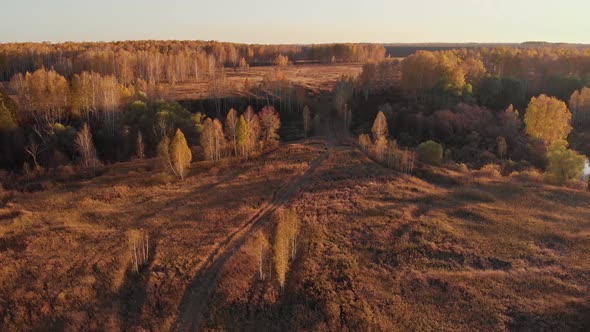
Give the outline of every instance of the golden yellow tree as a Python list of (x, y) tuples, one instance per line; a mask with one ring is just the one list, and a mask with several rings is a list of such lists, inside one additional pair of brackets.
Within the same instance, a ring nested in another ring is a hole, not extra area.
[(170, 144), (169, 153), (170, 151), (170, 162), (173, 172), (183, 180), (186, 175), (192, 159), (192, 154), (184, 135), (180, 129), (177, 130)]
[(566, 139), (572, 129), (571, 122), (572, 115), (565, 103), (556, 98), (547, 96), (543, 94), (538, 97), (533, 97), (530, 102), (526, 111), (524, 119), (527, 134), (534, 138), (541, 140), (548, 147), (557, 142)]
[(278, 280), (282, 290), (283, 289), (286, 281), (286, 277), (289, 267), (289, 246), (290, 246), (288, 234), (288, 230), (283, 210), (281, 208), (275, 212), (274, 216), (276, 224), (275, 236), (273, 250), (274, 248), (273, 258)]
[(236, 133), (236, 143), (238, 148), (239, 154), (242, 158), (248, 158), (249, 153), (248, 144), (248, 125), (243, 115), (239, 119), (237, 126)]
[(216, 119), (212, 120), (209, 118), (204, 121), (203, 125), (203, 129), (201, 135), (201, 145), (204, 151), (205, 157), (207, 160), (218, 161), (221, 159), (221, 153), (224, 147), (225, 143), (222, 126), (220, 121)]
[(273, 106), (266, 106), (259, 112), (258, 116), (260, 125), (260, 135), (262, 139), (262, 143), (265, 148), (271, 146), (276, 145), (279, 139), (278, 130), (280, 129), (281, 123), (280, 118), (278, 113)]
[(83, 127), (77, 134), (74, 142), (76, 149), (80, 155), (85, 167), (96, 166), (97, 161), (97, 156), (95, 148), (93, 143), (91, 131), (89, 125), (86, 123), (84, 123)]
[(225, 125), (225, 132), (226, 136), (231, 143), (234, 151), (234, 155), (236, 156), (238, 155), (237, 146), (237, 128), (239, 119), (237, 115), (237, 111), (232, 108), (228, 113), (226, 118)]
[(381, 138), (383, 138), (387, 139), (388, 135), (388, 126), (386, 118), (383, 112), (380, 111), (377, 116), (374, 122), (372, 129), (372, 133), (373, 139), (375, 143)]
[(265, 276), (264, 269), (265, 257), (267, 257), (267, 253), (270, 245), (268, 240), (266, 236), (262, 231), (258, 231), (255, 235), (253, 244), (259, 267), (259, 276), (260, 280), (264, 280)]
[(368, 153), (371, 145), (371, 140), (368, 134), (361, 134), (359, 137), (359, 144), (362, 150), (366, 153)]
[(422, 99), (427, 91), (433, 88), (440, 77), (438, 69), (438, 62), (434, 53), (426, 51), (419, 51), (414, 54), (404, 59), (402, 63), (402, 80), (401, 82), (402, 88), (407, 95), (411, 96), (415, 99)]
[(380, 162), (384, 162), (386, 154), (387, 150), (387, 144), (388, 142), (385, 136), (380, 136), (376, 141), (373, 147), (373, 154), (375, 159)]
[(290, 255), (292, 260), (294, 260), (297, 252), (298, 245), (298, 237), (300, 229), (300, 224), (299, 219), (294, 209), (287, 209), (284, 214), (284, 220), (286, 224), (287, 237), (289, 241)]

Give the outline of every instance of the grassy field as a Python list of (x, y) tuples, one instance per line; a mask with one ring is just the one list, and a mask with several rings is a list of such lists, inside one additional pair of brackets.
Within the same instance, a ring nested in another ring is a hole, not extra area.
[[(292, 264), (286, 289), (282, 293), (276, 280), (259, 281), (256, 277), (257, 262), (252, 244), (246, 246), (226, 265), (206, 326), (211, 329), (288, 330), (378, 330), (382, 331), (431, 330), (455, 331), (460, 330), (582, 330), (590, 328), (590, 194), (583, 191), (560, 188), (485, 172), (466, 173), (454, 167), (426, 168), (419, 171), (417, 177), (395, 173), (374, 163), (352, 147), (341, 144), (332, 150), (329, 157), (290, 205), (297, 210), (304, 224), (301, 242), (302, 252)], [(272, 225), (268, 225), (267, 234), (273, 234)]]
[[(362, 69), (362, 65), (358, 64), (335, 64), (331, 65), (321, 64), (304, 64), (300, 65), (291, 65), (281, 69), (282, 74), (295, 86), (301, 87), (308, 91), (318, 94), (327, 91), (331, 91), (342, 76), (348, 76), (355, 77), (361, 73)], [(247, 78), (251, 87), (257, 86), (265, 77), (277, 69), (271, 66), (259, 66), (243, 70), (225, 68), (224, 71), (227, 76), (227, 86), (235, 89), (234, 93), (243, 94), (244, 83)], [(167, 92), (166, 99), (173, 100), (196, 100), (209, 98), (210, 87), (208, 78), (207, 80), (187, 82), (179, 83), (173, 86), (168, 84), (164, 84)], [(231, 96), (227, 90), (227, 94), (219, 97), (224, 97)]]
[[(90, 179), (31, 186), (36, 192), (5, 192), (0, 199), (0, 330), (167, 330), (171, 329), (322, 330), (584, 330), (590, 328), (590, 192), (547, 185), (531, 177), (503, 177), (492, 171), (468, 171), (456, 165), (419, 168), (414, 175), (401, 174), (374, 163), (351, 144), (347, 136), (328, 131), (322, 136), (286, 144), (254, 160), (214, 167), (205, 163), (194, 163), (189, 177), (183, 183), (155, 170), (151, 160), (110, 165), (103, 175)], [(261, 230), (272, 242), (275, 226), (271, 213), (279, 207), (294, 208), (302, 222), (298, 254), (291, 264), (284, 290), (280, 289), (274, 269), (264, 281), (259, 280), (253, 233)], [(131, 229), (149, 233), (149, 259), (138, 273), (133, 272), (128, 234)]]
[[(230, 235), (237, 231), (295, 177), (304, 173), (310, 163), (324, 151), (321, 145), (291, 143), (253, 161), (213, 169), (206, 165), (194, 164), (191, 176), (181, 183), (153, 170), (148, 162), (119, 164), (107, 170), (106, 174), (93, 179), (54, 185), (52, 189), (31, 193), (12, 192), (12, 197), (4, 199), (0, 214), (0, 330), (105, 330), (136, 329), (168, 330), (176, 317), (180, 301), (186, 289), (209, 255), (219, 248)], [(149, 232), (149, 260), (138, 275), (131, 271), (130, 249), (127, 234), (132, 228)]]

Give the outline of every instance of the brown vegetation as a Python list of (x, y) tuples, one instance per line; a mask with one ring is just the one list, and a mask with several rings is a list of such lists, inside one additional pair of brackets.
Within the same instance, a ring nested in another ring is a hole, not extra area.
[(589, 328), (590, 322), (587, 317), (590, 258), (588, 193), (502, 176), (496, 171), (470, 172), (463, 167), (428, 167), (418, 170), (418, 177), (397, 173), (380, 166), (349, 146), (337, 146), (291, 205), (303, 220), (304, 240), (301, 253), (287, 274), (284, 294), (271, 282), (254, 279), (257, 266), (253, 248), (246, 246), (225, 265), (223, 278), (216, 292), (207, 327), (212, 329), (301, 330), (539, 330), (545, 329), (574, 330)]
[(230, 234), (240, 228), (248, 217), (254, 214), (296, 175), (303, 173), (309, 163), (323, 151), (314, 145), (290, 144), (257, 159), (219, 168), (215, 172), (204, 162), (191, 164), (191, 172), (181, 184), (168, 176), (151, 170), (151, 161), (138, 161), (107, 167), (104, 174), (93, 179), (54, 184), (53, 188), (32, 193), (12, 192), (6, 195), (8, 203), (0, 208), (0, 326), (1, 330), (111, 330), (130, 329), (167, 330), (173, 323), (186, 288), (209, 255), (216, 251)]

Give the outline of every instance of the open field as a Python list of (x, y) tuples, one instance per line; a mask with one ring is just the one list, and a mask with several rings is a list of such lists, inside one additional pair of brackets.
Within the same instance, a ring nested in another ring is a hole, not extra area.
[[(582, 330), (590, 328), (590, 194), (485, 172), (466, 173), (452, 168), (424, 168), (417, 177), (403, 175), (381, 167), (350, 146), (340, 145), (333, 150), (308, 183), (291, 203), (303, 220), (302, 251), (293, 263), (285, 291), (281, 292), (276, 280), (261, 281), (256, 277), (257, 265), (253, 244), (248, 244), (227, 263), (206, 324), (206, 329), (289, 330), (376, 330), (380, 331), (405, 330)], [(267, 225), (267, 233), (272, 234), (272, 225)]]
[[(399, 174), (376, 164), (344, 140), (318, 138), (289, 144), (236, 168), (222, 167), (209, 170), (207, 165), (194, 164), (191, 176), (182, 184), (153, 171), (148, 163), (129, 163), (113, 166), (103, 175), (91, 180), (69, 182), (35, 193), (14, 193), (0, 211), (0, 277), (0, 321), (2, 329), (128, 330), (196, 329), (417, 330), (535, 330), (544, 329), (573, 330), (589, 328), (590, 292), (590, 193), (480, 172), (469, 174), (452, 167), (420, 169), (417, 177)], [(281, 291), (274, 277), (259, 281), (251, 237), (254, 231), (263, 230), (271, 239), (274, 225), (268, 216), (278, 206), (293, 207), (302, 220), (301, 249), (288, 274), (285, 290)], [(132, 228), (148, 231), (150, 240), (149, 261), (137, 275), (132, 271), (127, 234)]]
[[(302, 65), (291, 65), (281, 69), (282, 74), (295, 86), (300, 86), (307, 90), (318, 94), (332, 90), (338, 81), (343, 75), (355, 77), (362, 72), (362, 65), (358, 64), (336, 64), (332, 65), (318, 64), (306, 64)], [(272, 66), (257, 66), (244, 70), (225, 68), (224, 71), (227, 76), (227, 86), (234, 88), (238, 94), (244, 94), (244, 83), (247, 78), (251, 87), (257, 86), (262, 81), (264, 77), (271, 74), (277, 68)], [(210, 89), (209, 80), (207, 80), (179, 83), (173, 86), (167, 84), (163, 84), (166, 89), (167, 93), (165, 98), (169, 100), (192, 100), (205, 99), (210, 97)], [(218, 97), (227, 97), (233, 95), (228, 92), (228, 95), (221, 95)]]
[[(254, 161), (243, 163), (238, 167), (208, 169), (195, 164), (191, 177), (181, 183), (153, 171), (148, 163), (126, 163), (109, 169), (106, 174), (91, 180), (57, 185), (54, 189), (32, 193), (15, 193), (0, 210), (0, 330), (26, 330), (30, 329), (73, 330), (168, 329), (174, 321), (183, 293), (209, 256), (219, 250), (234, 233), (239, 232), (287, 186), (289, 190), (296, 190), (291, 181), (306, 172), (311, 162), (323, 154), (323, 145), (293, 143), (282, 147)], [(131, 271), (127, 231), (138, 228), (149, 233), (149, 261), (137, 275)]]

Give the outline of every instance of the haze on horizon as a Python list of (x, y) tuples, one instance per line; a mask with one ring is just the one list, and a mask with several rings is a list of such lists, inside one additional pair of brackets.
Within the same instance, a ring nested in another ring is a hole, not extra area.
[(53, 42), (74, 41), (103, 41), (149, 39), (214, 40), (249, 43), (283, 43), (374, 42), (388, 43), (447, 42), (515, 42), (534, 41), (590, 43), (590, 22), (585, 16), (590, 9), (590, 3), (583, 0), (544, 1), (526, 0), (484, 0), (480, 1), (460, 0), (441, 1), (429, 0), (402, 1), (396, 0), (368, 0), (361, 3), (345, 0), (279, 2), (268, 0), (234, 1), (227, 0), (207, 1), (175, 0), (130, 0), (123, 2), (117, 0), (91, 1), (61, 0), (50, 1), (32, 0), (19, 0), (3, 4), (4, 17), (0, 24), (0, 42), (49, 41)]

